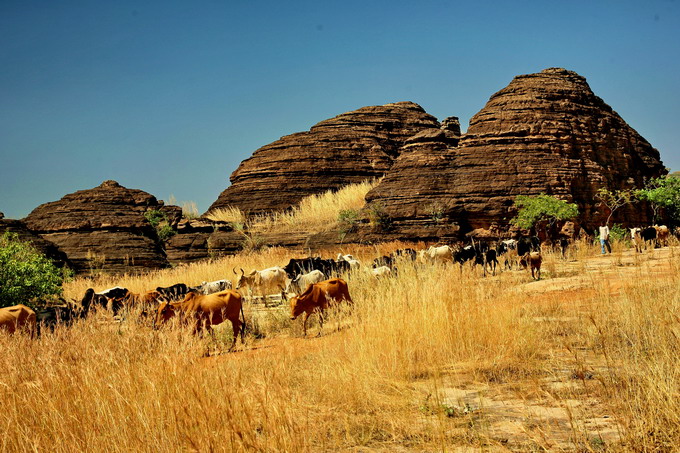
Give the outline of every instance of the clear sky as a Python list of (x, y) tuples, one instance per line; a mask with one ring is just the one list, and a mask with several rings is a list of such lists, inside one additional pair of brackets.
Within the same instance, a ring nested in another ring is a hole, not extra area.
[(537, 72), (549, 67), (565, 67), (586, 77), (592, 89), (660, 152), (666, 167), (680, 171), (678, 136), (680, 113), (680, 0), (498, 1), (269, 1), (247, 0), (203, 1), (61, 1), (0, 0), (0, 210), (9, 218), (22, 218), (39, 205), (112, 178), (128, 188), (142, 189), (165, 201), (172, 195), (179, 201), (195, 201), (202, 214), (228, 185), (231, 172), (256, 149), (285, 135), (306, 130), (319, 121), (363, 106), (413, 100), (439, 119), (454, 115), (460, 117), (462, 129), (493, 93), (507, 85), (515, 75)]

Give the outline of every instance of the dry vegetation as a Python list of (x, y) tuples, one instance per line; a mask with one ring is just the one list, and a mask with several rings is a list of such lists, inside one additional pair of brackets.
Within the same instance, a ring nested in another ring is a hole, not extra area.
[[(248, 329), (245, 343), (229, 354), (230, 327), (218, 328), (215, 337), (198, 338), (176, 325), (155, 332), (135, 311), (115, 321), (106, 311), (37, 339), (0, 335), (0, 400), (2, 451), (444, 451), (461, 447), (505, 451), (630, 451), (673, 450), (680, 442), (680, 365), (678, 361), (680, 326), (679, 249), (667, 248), (637, 255), (624, 244), (614, 243), (614, 254), (600, 257), (598, 247), (579, 242), (566, 260), (546, 252), (542, 280), (534, 283), (526, 271), (506, 271), (494, 277), (482, 278), (479, 269), (399, 263), (398, 277), (376, 280), (365, 270), (346, 277), (356, 306), (332, 313), (321, 337), (301, 338), (301, 320), (290, 321), (287, 306), (268, 309), (247, 302), (245, 311)], [(287, 249), (270, 248), (143, 275), (81, 279), (66, 284), (66, 296), (79, 299), (89, 286), (99, 290), (119, 284), (137, 292), (181, 282), (191, 285), (223, 278), (235, 279), (232, 268), (256, 269), (285, 264), (292, 255)], [(371, 183), (307, 199), (294, 211), (248, 223), (239, 211), (222, 212), (220, 218), (254, 231), (312, 225), (312, 232), (336, 227), (339, 210), (360, 208)], [(393, 243), (372, 247), (346, 246), (343, 251), (365, 262), (408, 244)], [(310, 334), (319, 332), (314, 322)]]
[[(154, 331), (133, 313), (116, 322), (105, 312), (31, 342), (28, 338), (0, 336), (0, 403), (2, 407), (3, 451), (213, 451), (323, 451), (328, 450), (439, 451), (461, 446), (516, 450), (638, 451), (674, 448), (680, 441), (678, 338), (680, 326), (679, 258), (675, 249), (663, 249), (637, 256), (618, 244), (613, 255), (599, 258), (597, 249), (583, 244), (568, 263), (548, 253), (542, 282), (532, 282), (525, 271), (509, 271), (487, 279), (467, 268), (400, 265), (398, 278), (376, 281), (363, 271), (348, 278), (355, 306), (351, 313), (335, 313), (319, 338), (301, 338), (300, 319), (290, 322), (286, 307), (264, 311), (258, 306), (246, 306), (249, 330), (245, 345), (228, 354), (230, 328), (219, 329), (216, 338), (196, 338), (179, 328)], [(66, 287), (67, 296), (79, 297), (89, 285), (98, 290), (118, 284), (140, 291), (180, 281), (190, 284), (230, 276), (232, 267), (258, 268), (285, 263), (290, 256), (284, 249), (270, 249), (261, 253), (237, 256), (141, 276), (74, 281)], [(346, 250), (366, 261), (402, 244), (387, 244), (377, 248)]]
[(269, 215), (263, 215), (249, 218), (237, 208), (231, 207), (212, 211), (208, 216), (211, 220), (230, 222), (238, 229), (242, 230), (245, 228), (252, 233), (260, 233), (276, 231), (280, 233), (304, 231), (314, 233), (337, 230), (338, 214), (344, 210), (358, 210), (364, 207), (366, 194), (379, 183), (380, 179), (375, 179), (356, 184), (348, 185), (336, 191), (330, 191), (317, 195), (313, 195), (303, 198), (299, 204), (290, 210)]

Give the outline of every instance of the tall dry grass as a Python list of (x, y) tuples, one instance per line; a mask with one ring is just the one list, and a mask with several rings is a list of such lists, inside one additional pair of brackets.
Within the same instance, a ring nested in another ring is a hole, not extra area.
[[(596, 296), (578, 301), (558, 291), (543, 294), (530, 288), (568, 274), (560, 256), (546, 252), (545, 282), (533, 283), (526, 272), (504, 272), (495, 277), (482, 278), (479, 269), (400, 263), (397, 278), (376, 280), (365, 269), (347, 276), (355, 307), (332, 312), (320, 338), (301, 338), (300, 319), (290, 322), (286, 305), (266, 311), (247, 303), (246, 316), (250, 328), (245, 345), (228, 354), (229, 329), (218, 328), (216, 338), (197, 338), (177, 326), (155, 331), (134, 312), (115, 322), (106, 311), (32, 342), (29, 338), (0, 336), (0, 400), (3, 451), (100, 451), (315, 451), (368, 449), (429, 451), (464, 446), (504, 448), (502, 443), (489, 428), (483, 407), (466, 415), (443, 404), (442, 388), (461, 384), (453, 371), (463, 363), (475, 381), (514, 386), (524, 395), (547, 393), (539, 381), (559, 369), (580, 370), (593, 369), (584, 352), (600, 357), (607, 366), (586, 389), (563, 396), (565, 402), (577, 398), (599, 398), (610, 407), (620, 426), (623, 442), (610, 448), (634, 451), (670, 448), (680, 442), (676, 396), (680, 382), (680, 369), (677, 360), (680, 299), (677, 283), (680, 261), (676, 255), (661, 263), (646, 254), (644, 264), (671, 266), (670, 272), (655, 275), (643, 270), (616, 291), (601, 283), (617, 265), (608, 263), (583, 283)], [(73, 281), (66, 288), (67, 296), (78, 297), (89, 285), (100, 289), (118, 284), (140, 291), (180, 281), (190, 284), (228, 276), (234, 267), (259, 268), (284, 263), (290, 255), (276, 248), (138, 276)], [(593, 451), (592, 435), (574, 412), (574, 448)], [(346, 250), (365, 262), (388, 251), (388, 247), (356, 247)], [(595, 255), (598, 249), (585, 247), (574, 252)], [(531, 448), (549, 448), (549, 442), (536, 440)], [(320, 330), (313, 321), (310, 336)], [(566, 351), (580, 351), (572, 358)]]
[(364, 206), (366, 194), (380, 182), (379, 178), (356, 184), (351, 184), (336, 190), (330, 190), (320, 194), (308, 196), (302, 199), (299, 204), (287, 211), (264, 215), (256, 216), (249, 218), (237, 208), (233, 207), (214, 210), (207, 217), (212, 220), (229, 222), (242, 229), (245, 225), (250, 233), (302, 231), (315, 233), (336, 230), (339, 213), (344, 210), (359, 210)]

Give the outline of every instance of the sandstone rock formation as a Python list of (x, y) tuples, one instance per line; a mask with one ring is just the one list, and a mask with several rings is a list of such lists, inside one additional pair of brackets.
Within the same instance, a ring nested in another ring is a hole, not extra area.
[[(434, 117), (426, 113), (419, 105), (409, 102), (400, 102), (379, 106), (364, 107), (318, 123), (308, 131), (286, 136), (255, 151), (252, 157), (244, 161), (231, 176), (232, 185), (226, 189), (212, 205), (209, 211), (230, 206), (237, 207), (250, 214), (286, 209), (300, 201), (303, 197), (384, 175), (398, 156), (401, 148), (407, 139), (422, 131), (440, 131), (440, 124)], [(447, 122), (448, 133), (455, 136), (456, 120)]]
[[(608, 213), (599, 208), (594, 196), (599, 188), (624, 189), (643, 186), (645, 179), (666, 173), (658, 152), (601, 99), (594, 94), (583, 77), (573, 72), (558, 68), (550, 68), (539, 73), (515, 77), (509, 85), (492, 96), (484, 108), (471, 119), (469, 128), (457, 147), (448, 146), (442, 140), (405, 145), (391, 170), (381, 183), (367, 195), (368, 207), (383, 209), (393, 220), (393, 236), (430, 238), (433, 234), (432, 225), (437, 223), (458, 226), (461, 232), (506, 226), (515, 213), (511, 204), (517, 195), (552, 194), (580, 206), (580, 224), (593, 229)], [(645, 206), (638, 205), (618, 212), (613, 221), (640, 224), (650, 222)]]
[(57, 201), (44, 204), (33, 210), (24, 220), (27, 227), (34, 233), (53, 244), (62, 252), (66, 254), (77, 272), (87, 272), (93, 270), (102, 270), (110, 272), (132, 272), (165, 267), (168, 263), (155, 229), (144, 216), (147, 211), (158, 210), (165, 212), (170, 223), (177, 223), (181, 217), (181, 208), (174, 206), (165, 206), (153, 196), (141, 190), (128, 189), (113, 181), (106, 181), (97, 187), (69, 194)]

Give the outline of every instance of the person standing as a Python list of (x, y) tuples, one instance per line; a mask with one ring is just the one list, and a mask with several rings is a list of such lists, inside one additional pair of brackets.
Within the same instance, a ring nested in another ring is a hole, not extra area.
[(601, 246), (601, 253), (605, 255), (607, 250), (611, 255), (612, 249), (611, 251), (611, 246), (609, 240), (609, 233), (610, 233), (608, 225), (604, 225), (599, 227), (599, 234)]

